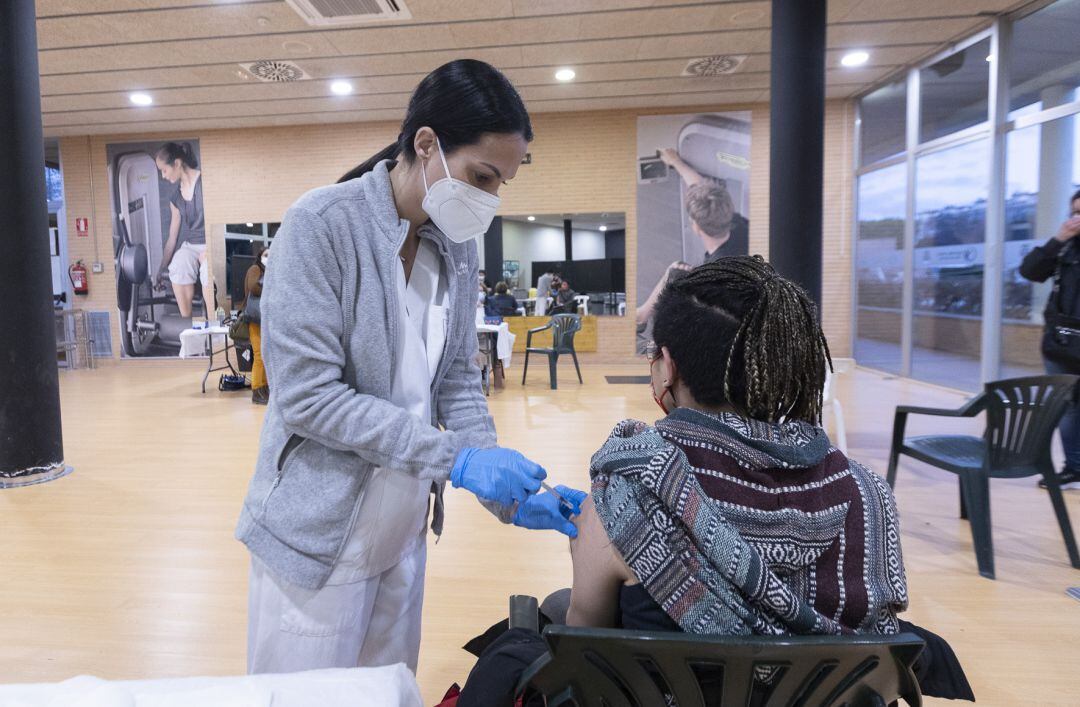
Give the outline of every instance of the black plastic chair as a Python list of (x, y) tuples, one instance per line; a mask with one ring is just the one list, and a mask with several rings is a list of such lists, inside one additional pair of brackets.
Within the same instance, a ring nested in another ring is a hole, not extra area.
[[(1075, 398), (1078, 376), (1061, 375), (1018, 378), (986, 383), (983, 392), (957, 410), (904, 406), (897, 406), (887, 476), (888, 485), (894, 486), (899, 456), (905, 454), (959, 476), (961, 518), (970, 519), (974, 547), (980, 575), (995, 578), (990, 511), (989, 478), (1014, 478), (1043, 475), (1072, 566), (1080, 570), (1080, 558), (1066, 508), (1051, 459), (1051, 440), (1055, 429), (1067, 406)], [(965, 435), (935, 435), (904, 438), (907, 415), (914, 414), (962, 418), (973, 417), (983, 411), (987, 414), (983, 438)]]
[[(569, 353), (573, 359), (579, 383), (583, 383), (579, 364), (574, 347), (574, 336), (581, 328), (581, 316), (574, 314), (557, 314), (552, 316), (547, 325), (528, 330), (527, 335), (525, 359), (521, 384), (525, 384), (530, 353), (543, 354), (548, 357), (551, 389), (557, 389), (557, 362), (560, 355)], [(548, 348), (540, 347), (533, 347), (531, 341), (534, 334), (551, 329), (552, 333), (552, 346)]]
[[(609, 629), (593, 629), (550, 625), (542, 633), (550, 651), (527, 668), (518, 685), (517, 696), (529, 689), (543, 694), (549, 707), (562, 705), (632, 707), (675, 704), (681, 707), (743, 707), (754, 704), (800, 707), (836, 705), (882, 707), (902, 697), (911, 707), (921, 706), (921, 694), (912, 667), (925, 643), (914, 634), (792, 637), (699, 636), (672, 632), (645, 632)], [(536, 598), (511, 596), (511, 627), (536, 629)]]

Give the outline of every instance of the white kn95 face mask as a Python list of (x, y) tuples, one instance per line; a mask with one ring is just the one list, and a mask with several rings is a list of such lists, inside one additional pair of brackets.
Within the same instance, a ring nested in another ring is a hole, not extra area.
[(464, 243), (485, 233), (490, 226), (500, 203), (500, 198), (474, 186), (451, 176), (441, 147), (436, 136), (436, 143), (446, 176), (428, 186), (426, 178), (426, 169), (421, 169), (425, 190), (425, 196), (421, 206), (437, 227), (454, 243)]

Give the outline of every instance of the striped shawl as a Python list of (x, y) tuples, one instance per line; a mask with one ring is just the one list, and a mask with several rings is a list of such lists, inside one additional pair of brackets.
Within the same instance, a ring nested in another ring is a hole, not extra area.
[(653, 598), (687, 632), (699, 634), (796, 634), (897, 633), (897, 613), (908, 605), (895, 502), (884, 480), (832, 447), (823, 429), (799, 422), (768, 424), (729, 414), (712, 415), (680, 407), (654, 427), (632, 420), (621, 422), (591, 461), (592, 493), (599, 516), (616, 548)]

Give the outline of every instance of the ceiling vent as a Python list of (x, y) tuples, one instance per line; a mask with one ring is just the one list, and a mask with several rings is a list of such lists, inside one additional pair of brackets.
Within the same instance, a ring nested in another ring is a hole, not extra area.
[(682, 72), (682, 76), (713, 77), (735, 73), (741, 66), (746, 59), (747, 55), (716, 55), (690, 60)]
[(326, 27), (364, 24), (412, 19), (412, 15), (405, 6), (403, 0), (285, 0), (308, 24), (318, 27)]
[(304, 70), (294, 62), (281, 60), (262, 60), (252, 63), (243, 63), (239, 65), (251, 75), (263, 82), (291, 82), (308, 79), (309, 77)]

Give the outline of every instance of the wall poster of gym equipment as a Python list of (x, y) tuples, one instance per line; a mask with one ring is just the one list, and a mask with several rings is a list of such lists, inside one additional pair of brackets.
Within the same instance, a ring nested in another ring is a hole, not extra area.
[(747, 254), (750, 165), (751, 114), (747, 111), (721, 113), (642, 116), (637, 119), (637, 327), (636, 350), (641, 354), (651, 337), (651, 307), (664, 284), (685, 270), (722, 256)]
[(206, 262), (206, 237), (199, 146), (198, 139), (106, 144), (118, 306), (123, 357), (176, 357), (180, 351), (180, 333), (192, 326), (192, 318), (208, 317), (204, 302), (210, 302), (208, 319), (213, 317), (213, 287)]

